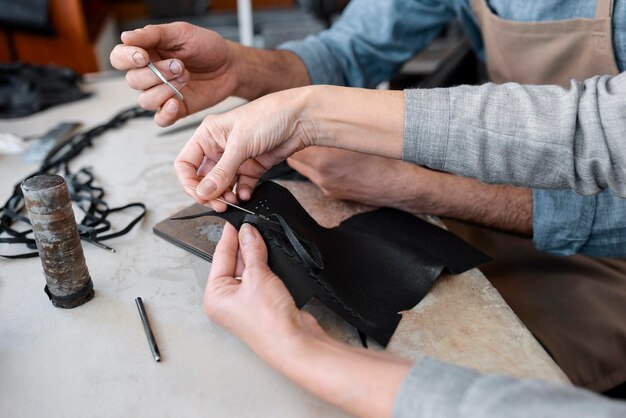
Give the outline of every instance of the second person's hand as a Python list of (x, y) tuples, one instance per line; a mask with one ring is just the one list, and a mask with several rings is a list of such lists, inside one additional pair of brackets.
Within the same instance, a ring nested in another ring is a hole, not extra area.
[[(237, 75), (234, 69), (234, 57), (233, 48), (218, 33), (182, 22), (160, 25), (149, 25), (141, 29), (124, 32), (121, 37), (123, 43), (115, 47), (110, 56), (111, 63), (115, 68), (128, 71), (126, 77), (129, 86), (142, 92), (139, 98), (139, 104), (146, 109), (157, 110), (155, 121), (162, 126), (168, 126), (183, 117), (219, 102), (234, 93), (237, 85)], [(150, 60), (159, 70), (185, 97), (184, 101), (178, 100), (171, 89), (160, 81), (147, 65)]]

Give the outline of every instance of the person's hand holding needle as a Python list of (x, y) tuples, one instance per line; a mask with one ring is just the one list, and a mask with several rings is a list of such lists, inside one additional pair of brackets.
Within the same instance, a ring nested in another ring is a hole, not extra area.
[(180, 91), (173, 86), (164, 76), (154, 65), (152, 62), (148, 62), (147, 66), (157, 77), (173, 91), (180, 100), (184, 100), (184, 96), (180, 93)]

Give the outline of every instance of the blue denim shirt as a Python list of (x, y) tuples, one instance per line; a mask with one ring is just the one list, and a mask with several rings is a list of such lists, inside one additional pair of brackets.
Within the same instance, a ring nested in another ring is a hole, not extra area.
[[(387, 80), (408, 60), (432, 41), (452, 18), (458, 19), (479, 57), (484, 60), (484, 47), (479, 28), (472, 12), (469, 0), (352, 0), (341, 17), (332, 28), (305, 40), (286, 43), (281, 48), (290, 50), (303, 59), (313, 84), (329, 84), (365, 87), (373, 87), (382, 81)], [(559, 255), (569, 255), (579, 252), (595, 256), (626, 257), (626, 199), (621, 199), (608, 190), (593, 196), (580, 196), (569, 190), (533, 190), (533, 240), (537, 249)], [(492, 10), (503, 19), (521, 21), (538, 21), (590, 17), (595, 16), (596, 0), (488, 0)], [(617, 64), (621, 72), (626, 68), (626, 0), (615, 0), (613, 14), (613, 41)]]

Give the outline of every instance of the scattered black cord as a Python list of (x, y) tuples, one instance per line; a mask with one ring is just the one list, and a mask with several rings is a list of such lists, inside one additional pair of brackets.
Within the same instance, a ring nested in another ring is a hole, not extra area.
[[(20, 222), (30, 225), (30, 221), (24, 214), (25, 205), (21, 185), (26, 179), (39, 175), (61, 173), (65, 177), (71, 198), (85, 215), (77, 226), (81, 239), (113, 252), (114, 250), (101, 242), (110, 239), (126, 234), (146, 215), (146, 208), (143, 203), (135, 202), (120, 207), (112, 208), (103, 200), (105, 193), (103, 189), (94, 185), (94, 176), (89, 168), (83, 168), (73, 174), (69, 168), (69, 162), (81, 153), (84, 149), (93, 145), (93, 140), (108, 130), (120, 127), (129, 120), (135, 118), (153, 116), (153, 112), (142, 109), (138, 107), (133, 107), (119, 113), (109, 121), (84, 132), (79, 132), (71, 138), (60, 148), (54, 153), (46, 158), (37, 171), (27, 176), (15, 185), (12, 194), (0, 209), (0, 243), (15, 244), (22, 244), (33, 251), (15, 255), (0, 255), (0, 257), (12, 259), (37, 257), (36, 244), (32, 234), (32, 229), (21, 231), (14, 229), (14, 224)], [(132, 208), (138, 208), (142, 211), (128, 224), (120, 231), (106, 234), (111, 228), (111, 222), (107, 219), (110, 214), (123, 211)], [(3, 233), (9, 236), (2, 237)]]

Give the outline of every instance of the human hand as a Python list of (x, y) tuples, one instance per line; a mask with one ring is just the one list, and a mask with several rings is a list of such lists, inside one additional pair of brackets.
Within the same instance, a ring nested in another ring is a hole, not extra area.
[(433, 171), (398, 160), (350, 151), (329, 148), (311, 147), (295, 154), (287, 160), (289, 166), (308, 178), (327, 196), (334, 199), (347, 200), (379, 207), (390, 207), (404, 210), (419, 214), (425, 213), (428, 208), (419, 205), (427, 201), (424, 197), (433, 181)]
[(238, 197), (242, 200), (247, 200), (261, 175), (274, 165), (308, 146), (319, 145), (396, 158), (402, 156), (403, 130), (403, 108), (404, 98), (402, 92), (395, 92), (327, 86), (309, 86), (273, 93), (224, 114), (207, 116), (180, 153), (175, 163), (175, 167), (179, 180), (189, 195), (202, 204), (209, 203), (217, 211), (225, 211), (225, 205), (214, 200), (222, 194), (228, 200), (228, 193), (236, 184)]
[(221, 195), (234, 204), (235, 197), (230, 190), (237, 184), (237, 195), (242, 200), (248, 200), (257, 181), (269, 168), (307, 146), (315, 144), (315, 128), (302, 110), (302, 96), (307, 94), (301, 89), (293, 89), (266, 96), (224, 114), (207, 116), (181, 151), (174, 164), (175, 170), (180, 183), (188, 188), (184, 190), (200, 204), (208, 204), (218, 211), (223, 211), (226, 207), (223, 203), (213, 200)]
[(305, 337), (315, 336), (325, 338), (325, 334), (311, 315), (298, 310), (293, 299), (281, 280), (269, 269), (267, 262), (268, 255), (266, 246), (259, 232), (249, 224), (243, 224), (238, 234), (234, 227), (226, 223), (220, 240), (215, 251), (204, 297), (204, 309), (206, 314), (212, 321), (231, 332), (247, 344), (260, 356), (275, 366), (281, 359), (282, 349), (289, 349), (290, 343)]
[[(157, 110), (154, 121), (161, 126), (168, 126), (181, 118), (219, 102), (233, 94), (237, 85), (237, 76), (234, 67), (235, 58), (231, 44), (215, 32), (182, 22), (160, 25), (149, 25), (141, 29), (122, 33), (122, 44), (117, 45), (110, 54), (111, 65), (120, 70), (127, 70), (126, 81), (131, 88), (142, 91), (139, 97), (139, 103), (144, 109)], [(159, 70), (185, 97), (184, 101), (178, 100), (171, 89), (160, 81), (152, 71), (145, 66), (151, 61)]]

